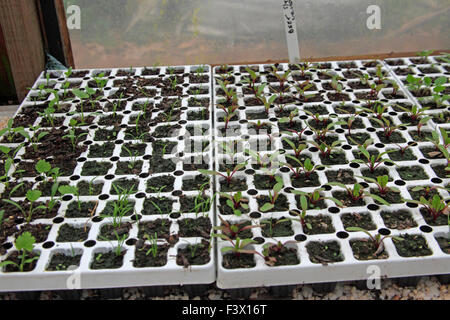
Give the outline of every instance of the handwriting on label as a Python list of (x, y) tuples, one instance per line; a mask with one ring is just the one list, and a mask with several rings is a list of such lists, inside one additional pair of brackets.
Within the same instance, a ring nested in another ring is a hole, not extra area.
[(283, 9), (285, 12), (285, 20), (288, 27), (288, 33), (294, 33), (295, 14), (293, 6), (293, 1), (291, 0), (284, 0)]

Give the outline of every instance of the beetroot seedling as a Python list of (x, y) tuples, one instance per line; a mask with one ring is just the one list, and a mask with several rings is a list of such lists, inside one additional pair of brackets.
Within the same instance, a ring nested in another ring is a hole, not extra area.
[(220, 193), (220, 196), (227, 199), (226, 201), (226, 205), (232, 209), (235, 216), (242, 216), (242, 211), (239, 209), (241, 208), (245, 210), (249, 209), (248, 203), (248, 199), (244, 198), (241, 191), (240, 191), (233, 195), (226, 193)]
[(371, 155), (367, 149), (367, 147), (370, 143), (370, 139), (363, 145), (359, 145), (358, 148), (362, 155), (363, 155), (364, 159), (355, 159), (350, 162), (354, 163), (363, 164), (367, 166), (371, 172), (374, 172), (378, 167), (384, 163), (389, 163), (395, 166), (395, 162), (387, 158), (382, 159), (384, 158), (382, 157), (387, 154), (395, 151), (394, 149), (385, 151), (381, 153), (379, 153), (375, 155)]
[(308, 209), (311, 209), (318, 208), (319, 202), (327, 199), (332, 201), (339, 207), (344, 207), (343, 203), (339, 200), (335, 198), (331, 197), (327, 197), (322, 195), (321, 192), (325, 191), (325, 189), (323, 188), (318, 188), (311, 192), (306, 192), (298, 190), (292, 190), (291, 193), (294, 194), (306, 197), (309, 204)]
[(237, 164), (234, 168), (233, 170), (227, 169), (226, 174), (223, 174), (217, 171), (200, 169), (198, 171), (203, 174), (206, 175), (217, 175), (223, 177), (226, 181), (228, 185), (230, 185), (234, 175), (235, 175), (237, 171), (241, 170), (243, 168), (247, 165), (247, 161), (246, 163)]
[(314, 172), (319, 169), (329, 167), (324, 165), (318, 164), (320, 165), (314, 165), (309, 158), (306, 158), (304, 162), (300, 161), (297, 157), (293, 157), (289, 155), (284, 156), (292, 160), (299, 165), (298, 167), (294, 167), (291, 165), (287, 163), (283, 164), (286, 165), (294, 174), (294, 178), (299, 178), (302, 171), (304, 175), (306, 179), (309, 179)]
[(296, 158), (299, 158), (301, 154), (301, 152), (308, 148), (306, 144), (301, 144), (300, 141), (298, 145), (297, 145), (292, 141), (287, 138), (283, 138), (283, 141), (287, 143), (292, 149), (294, 152)]
[(379, 176), (375, 179), (369, 177), (355, 176), (362, 179), (363, 179), (368, 182), (373, 183), (377, 186), (379, 193), (383, 195), (387, 194), (389, 192), (394, 192), (398, 193), (401, 191), (397, 188), (392, 186), (387, 186), (389, 179), (388, 175), (382, 175), (384, 176)]
[(349, 187), (343, 184), (335, 182), (329, 182), (328, 185), (332, 186), (336, 186), (345, 189), (348, 198), (350, 199), (352, 203), (356, 203), (365, 198), (365, 197), (369, 197), (374, 199), (385, 205), (390, 206), (390, 203), (389, 203), (379, 196), (372, 194), (369, 192), (364, 190), (364, 187), (360, 184), (358, 183), (354, 184), (353, 188), (349, 188)]
[(403, 241), (404, 239), (400, 237), (392, 236), (388, 235), (384, 236), (378, 233), (374, 236), (372, 236), (370, 232), (362, 228), (358, 227), (349, 227), (345, 229), (350, 232), (363, 232), (369, 236), (374, 245), (376, 249), (374, 255), (377, 256), (381, 254), (384, 250), (384, 240), (387, 238), (392, 238), (398, 241)]
[(450, 206), (446, 201), (450, 199), (444, 199), (439, 195), (435, 194), (429, 201), (425, 197), (421, 196), (419, 201), (415, 200), (406, 200), (409, 202), (417, 204), (423, 207), (426, 211), (433, 219), (433, 221), (436, 221), (439, 216), (443, 214), (448, 215), (450, 211)]
[(222, 226), (213, 227), (213, 230), (222, 232), (220, 233), (232, 239), (236, 239), (238, 238), (240, 233), (244, 232), (248, 230), (261, 227), (258, 225), (249, 225), (245, 222), (241, 223), (232, 224), (226, 221), (219, 216), (220, 221), (222, 222)]
[(282, 178), (277, 176), (275, 178), (277, 182), (274, 186), (272, 190), (269, 190), (269, 198), (270, 202), (264, 204), (260, 209), (261, 212), (266, 212), (273, 209), (282, 189), (283, 189), (284, 184)]

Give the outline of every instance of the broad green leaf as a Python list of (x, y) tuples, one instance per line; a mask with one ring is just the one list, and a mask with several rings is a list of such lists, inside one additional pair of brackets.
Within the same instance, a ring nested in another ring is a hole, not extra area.
[(88, 99), (89, 97), (89, 95), (85, 92), (78, 89), (73, 89), (72, 91), (74, 95), (81, 99)]
[[(8, 154), (11, 150), (11, 149), (5, 146), (0, 145), (0, 151), (5, 154)], [(1, 137), (1, 133), (0, 135)]]
[(16, 249), (20, 251), (23, 250), (30, 252), (32, 251), (36, 240), (32, 235), (30, 232), (25, 232), (16, 238), (15, 245)]
[(51, 164), (44, 160), (39, 160), (36, 165), (35, 167), (38, 173), (46, 173), (50, 171), (51, 169)]
[[(71, 194), (77, 195), (76, 194), (78, 193), (78, 189), (76, 187), (67, 185), (63, 185), (59, 187), (58, 190), (62, 195)], [(118, 193), (120, 193), (119, 191)]]
[(274, 208), (274, 205), (270, 203), (267, 203), (263, 205), (260, 209), (260, 211), (265, 212), (266, 212)]
[(42, 194), (42, 192), (38, 190), (30, 190), (26, 193), (26, 197), (30, 202), (34, 202), (40, 198)]

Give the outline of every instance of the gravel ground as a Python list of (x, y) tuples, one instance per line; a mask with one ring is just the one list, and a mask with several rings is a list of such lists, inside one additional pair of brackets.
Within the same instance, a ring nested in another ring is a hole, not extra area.
[[(249, 299), (252, 300), (275, 300), (279, 299), (294, 300), (450, 300), (450, 285), (441, 285), (439, 281), (434, 277), (422, 277), (416, 287), (402, 287), (397, 285), (394, 280), (383, 280), (381, 284), (381, 290), (358, 290), (355, 286), (348, 282), (338, 283), (334, 291), (326, 294), (318, 294), (314, 292), (311, 285), (297, 285), (290, 296), (281, 298), (271, 295), (269, 288), (257, 288), (253, 289)], [(213, 284), (203, 295), (190, 297), (181, 287), (166, 287), (163, 297), (146, 297), (142, 288), (127, 288), (123, 289), (121, 297), (116, 299), (108, 299), (111, 300), (218, 300), (227, 300), (231, 299), (230, 294), (223, 290), (218, 289)], [(81, 300), (96, 300), (103, 299), (99, 290), (82, 290)], [(56, 291), (45, 291), (40, 294), (40, 300), (62, 300)], [(4, 293), (0, 295), (0, 300), (19, 300), (14, 293)]]

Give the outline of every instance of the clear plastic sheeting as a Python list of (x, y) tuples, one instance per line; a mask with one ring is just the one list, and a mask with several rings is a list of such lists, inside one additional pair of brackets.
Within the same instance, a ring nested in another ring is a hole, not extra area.
[[(81, 13), (81, 28), (70, 30), (76, 66), (80, 68), (119, 67), (150, 65), (212, 64), (259, 62), (270, 60), (287, 60), (288, 56), (284, 27), (282, 19), (282, 0), (73, 0), (64, 0), (66, 7), (77, 4)], [(428, 49), (449, 49), (450, 0), (338, 0), (294, 0), (302, 58), (341, 56), (396, 52), (413, 52)], [(379, 6), (379, 16), (373, 16), (374, 12), (368, 10), (368, 6)], [(368, 20), (372, 28), (374, 21), (379, 23), (379, 28), (369, 29)]]

